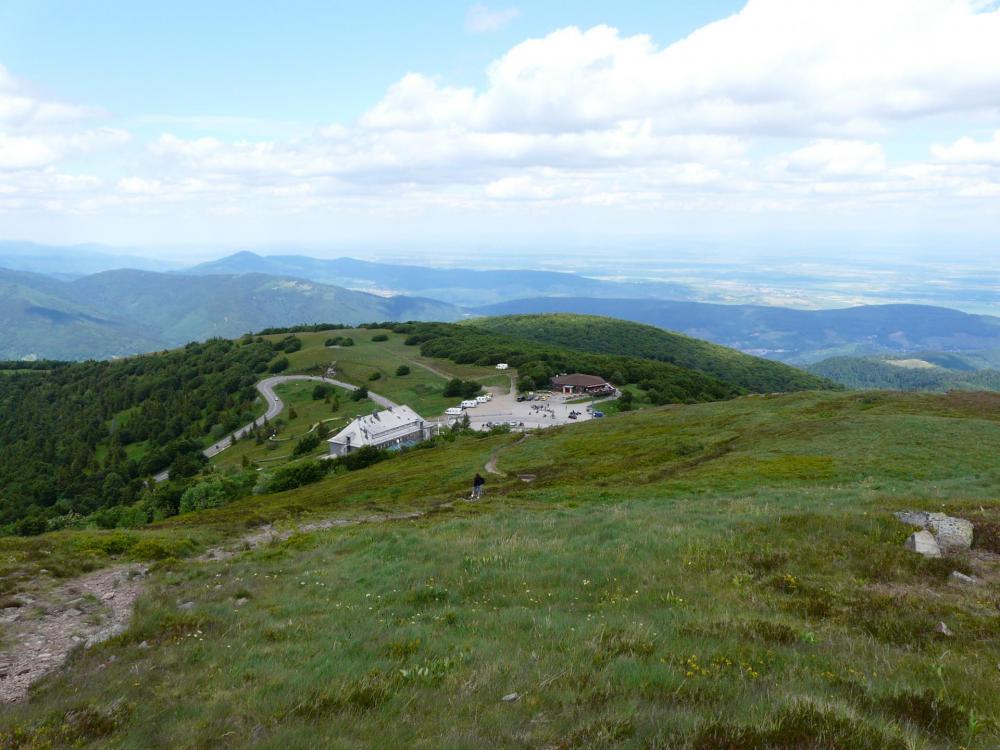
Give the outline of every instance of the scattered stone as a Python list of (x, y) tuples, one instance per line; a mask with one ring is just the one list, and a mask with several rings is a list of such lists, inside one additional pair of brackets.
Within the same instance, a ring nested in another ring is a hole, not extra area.
[(927, 529), (912, 533), (905, 543), (906, 549), (913, 551), (926, 557), (941, 557), (941, 551), (933, 535)]
[(137, 647), (139, 649), (145, 650), (150, 648), (148, 642), (144, 640), (144, 641), (140, 642)]
[(102, 597), (102, 600), (107, 601), (114, 599), (115, 595), (113, 591), (105, 593)]
[(245, 605), (249, 600), (245, 597), (241, 597), (237, 599), (236, 598), (235, 604), (236, 606), (241, 607)]
[(949, 516), (943, 513), (918, 511), (901, 511), (894, 514), (900, 521), (933, 532), (939, 548), (943, 552), (948, 553), (971, 549), (973, 540), (973, 524), (968, 520)]
[(942, 621), (937, 624), (934, 629), (934, 632), (945, 637), (953, 637), (954, 634), (946, 624)]
[(512, 703), (518, 701), (521, 697), (519, 693), (513, 692), (502, 697), (502, 702)]
[(959, 571), (953, 571), (950, 575), (950, 580), (954, 582), (965, 584), (974, 584), (977, 582), (975, 578), (962, 573)]
[(195, 607), (195, 603), (192, 601), (188, 601), (178, 604), (179, 609), (187, 611), (191, 610)]
[(69, 616), (73, 617), (77, 617), (83, 614), (82, 610), (75, 607), (70, 607), (66, 612)]

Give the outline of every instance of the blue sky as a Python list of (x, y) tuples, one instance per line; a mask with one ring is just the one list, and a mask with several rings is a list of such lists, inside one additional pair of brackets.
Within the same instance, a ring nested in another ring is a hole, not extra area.
[(827, 253), (832, 239), (864, 253), (875, 247), (911, 244), (925, 255), (945, 236), (956, 249), (995, 247), (1000, 199), (1000, 11), (984, 0), (758, 0), (744, 2), (322, 3), (210, 2), (134, 3), (7, 0), (0, 7), (0, 238), (147, 246), (414, 246), (608, 247), (618, 239), (650, 252), (690, 240), (780, 248), (789, 253)]

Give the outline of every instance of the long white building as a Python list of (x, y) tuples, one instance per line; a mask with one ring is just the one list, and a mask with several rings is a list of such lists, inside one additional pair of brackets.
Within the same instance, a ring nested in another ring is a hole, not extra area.
[(426, 439), (429, 435), (429, 429), (424, 419), (408, 406), (403, 405), (377, 412), (354, 420), (345, 428), (328, 440), (330, 456), (340, 456), (365, 446), (373, 446), (381, 448), (391, 448)]

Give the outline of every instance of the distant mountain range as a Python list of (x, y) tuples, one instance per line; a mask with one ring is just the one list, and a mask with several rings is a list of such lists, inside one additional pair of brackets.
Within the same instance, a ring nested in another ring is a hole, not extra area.
[(216, 336), (234, 337), (267, 327), (322, 322), (351, 324), (385, 320), (456, 320), (463, 315), (457, 307), (433, 300), (401, 296), (388, 298), (317, 283), (260, 274), (197, 276), (128, 270), (108, 271), (65, 282), (42, 275), (0, 269), (0, 359), (21, 359), (27, 357), (62, 359), (105, 358), (155, 350)]
[(1000, 317), (969, 314), (947, 308), (917, 305), (878, 305), (828, 310), (807, 310), (745, 305), (724, 305), (684, 301), (582, 298), (533, 298), (475, 308), (474, 313), (486, 316), (557, 312), (593, 314), (644, 323), (714, 342), (749, 353), (793, 363), (810, 363), (833, 356), (901, 353), (928, 350), (957, 352), (1000, 351)]
[[(233, 337), (266, 327), (322, 322), (352, 324), (384, 320), (458, 320), (465, 317), (544, 313), (590, 314), (643, 323), (767, 358), (805, 366), (831, 357), (909, 354), (924, 351), (979, 354), (986, 367), (1000, 351), (1000, 318), (939, 307), (895, 304), (824, 310), (807, 310), (751, 305), (731, 305), (676, 300), (691, 293), (683, 284), (614, 282), (569, 273), (523, 270), (446, 269), (369, 262), (348, 258), (326, 260), (297, 255), (263, 256), (245, 251), (183, 271), (111, 270), (80, 275), (82, 270), (130, 260), (153, 264), (149, 259), (109, 254), (89, 246), (58, 248), (0, 241), (0, 359), (29, 357), (71, 359), (112, 357), (160, 349), (213, 336)], [(20, 265), (4, 271), (6, 260)]]
[(383, 294), (401, 294), (428, 297), (461, 306), (474, 306), (536, 296), (553, 297), (585, 296), (590, 297), (681, 298), (690, 296), (691, 289), (681, 284), (655, 282), (647, 283), (625, 283), (595, 279), (572, 273), (526, 270), (484, 270), (455, 268), (443, 269), (362, 261), (347, 257), (329, 260), (296, 255), (261, 256), (251, 252), (239, 252), (216, 261), (200, 264), (184, 272), (197, 275), (258, 273), (299, 278)]
[(22, 241), (0, 241), (0, 268), (42, 274), (65, 280), (105, 271), (126, 268), (161, 271), (181, 268), (181, 264), (118, 251), (99, 245), (54, 246)]

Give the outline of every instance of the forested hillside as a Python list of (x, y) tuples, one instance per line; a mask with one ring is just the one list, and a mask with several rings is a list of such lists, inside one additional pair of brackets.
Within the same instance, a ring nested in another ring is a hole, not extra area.
[(478, 319), (473, 322), (476, 326), (528, 340), (598, 353), (633, 356), (666, 362), (703, 373), (754, 392), (778, 392), (830, 387), (830, 383), (822, 378), (781, 363), (752, 356), (718, 345), (651, 326), (606, 317), (568, 314), (548, 314), (544, 315), (517, 315)]
[(913, 391), (981, 390), (1000, 391), (1000, 370), (992, 369), (975, 370), (946, 368), (923, 359), (891, 360), (880, 358), (834, 357), (809, 366), (809, 372), (833, 380), (850, 388), (863, 389), (891, 389)]
[(408, 341), (420, 345), (423, 356), (447, 358), (459, 363), (492, 364), (503, 362), (517, 368), (520, 377), (519, 386), (522, 390), (547, 387), (552, 376), (567, 372), (580, 372), (599, 375), (618, 386), (634, 384), (648, 392), (653, 403), (690, 403), (730, 398), (747, 391), (737, 384), (673, 364), (643, 358), (587, 352), (552, 344), (545, 344), (494, 331), (479, 325), (433, 324), (417, 323), (399, 327), (410, 334)]
[(25, 369), (24, 363), (10, 363), (0, 381), (0, 527), (18, 523), (22, 532), (44, 529), (48, 519), (69, 514), (85, 514), (134, 501), (143, 489), (144, 479), (168, 466), (176, 478), (196, 474), (202, 463), (201, 451), (206, 441), (223, 435), (253, 418), (255, 384), (278, 354), (294, 347), (294, 337), (276, 345), (255, 337), (239, 341), (211, 340), (166, 353), (110, 362), (56, 363), (37, 365), (38, 369)]

